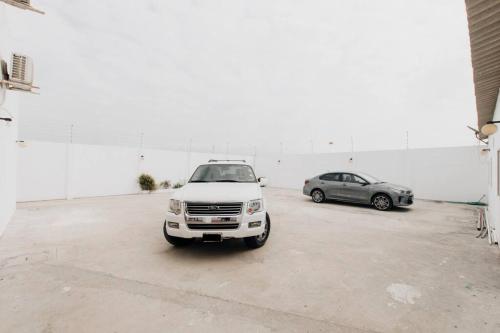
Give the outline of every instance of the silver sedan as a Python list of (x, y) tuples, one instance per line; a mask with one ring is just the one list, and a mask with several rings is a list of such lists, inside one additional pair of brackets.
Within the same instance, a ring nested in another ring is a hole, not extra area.
[(383, 211), (388, 210), (395, 206), (407, 206), (413, 203), (413, 191), (407, 187), (381, 181), (373, 177), (363, 173), (343, 172), (329, 172), (306, 180), (303, 189), (303, 194), (312, 197), (313, 202), (320, 203), (328, 199), (372, 205), (377, 209)]

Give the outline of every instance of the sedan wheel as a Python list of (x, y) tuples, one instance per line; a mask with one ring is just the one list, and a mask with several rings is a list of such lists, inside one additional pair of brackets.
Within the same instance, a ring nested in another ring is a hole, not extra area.
[(311, 195), (314, 202), (319, 203), (323, 202), (325, 199), (324, 193), (320, 190), (314, 190)]
[(374, 197), (373, 202), (374, 207), (378, 210), (384, 211), (392, 208), (392, 201), (390, 197), (384, 194), (379, 194)]

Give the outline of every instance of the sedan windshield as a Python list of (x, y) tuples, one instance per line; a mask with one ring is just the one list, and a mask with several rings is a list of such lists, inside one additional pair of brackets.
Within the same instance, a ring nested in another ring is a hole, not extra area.
[(382, 182), (378, 179), (374, 177), (364, 173), (358, 173), (358, 175), (370, 183), (371, 184), (380, 183)]
[(191, 183), (198, 182), (228, 182), (249, 183), (253, 183), (257, 182), (253, 171), (251, 167), (247, 165), (235, 164), (213, 164), (211, 165), (202, 165), (198, 167), (192, 176), (189, 182)]

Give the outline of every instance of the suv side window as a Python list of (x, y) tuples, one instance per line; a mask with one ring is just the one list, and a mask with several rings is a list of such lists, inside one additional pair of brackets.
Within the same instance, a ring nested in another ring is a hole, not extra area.
[(325, 174), (319, 177), (320, 180), (331, 181), (341, 181), (341, 174), (337, 173), (327, 173), (329, 174)]

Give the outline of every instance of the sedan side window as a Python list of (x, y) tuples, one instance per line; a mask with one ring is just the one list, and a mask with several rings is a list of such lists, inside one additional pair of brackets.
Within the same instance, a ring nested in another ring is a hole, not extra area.
[(319, 177), (320, 180), (328, 181), (332, 181), (333, 179), (333, 174), (329, 173), (330, 174), (325, 174)]
[(353, 175), (354, 181), (355, 183), (362, 184), (366, 184), (367, 182), (363, 179), (355, 175)]
[(354, 179), (352, 175), (350, 174), (343, 174), (343, 182), (349, 183), (354, 182)]
[(333, 174), (333, 181), (341, 182), (342, 180), (342, 174), (338, 173), (334, 173), (336, 174)]
[(351, 174), (343, 174), (343, 181), (346, 182), (350, 183), (365, 184), (366, 182), (361, 178), (355, 175)]
[(337, 173), (327, 173), (329, 174), (325, 174), (319, 177), (320, 180), (329, 181), (341, 181), (341, 174)]

